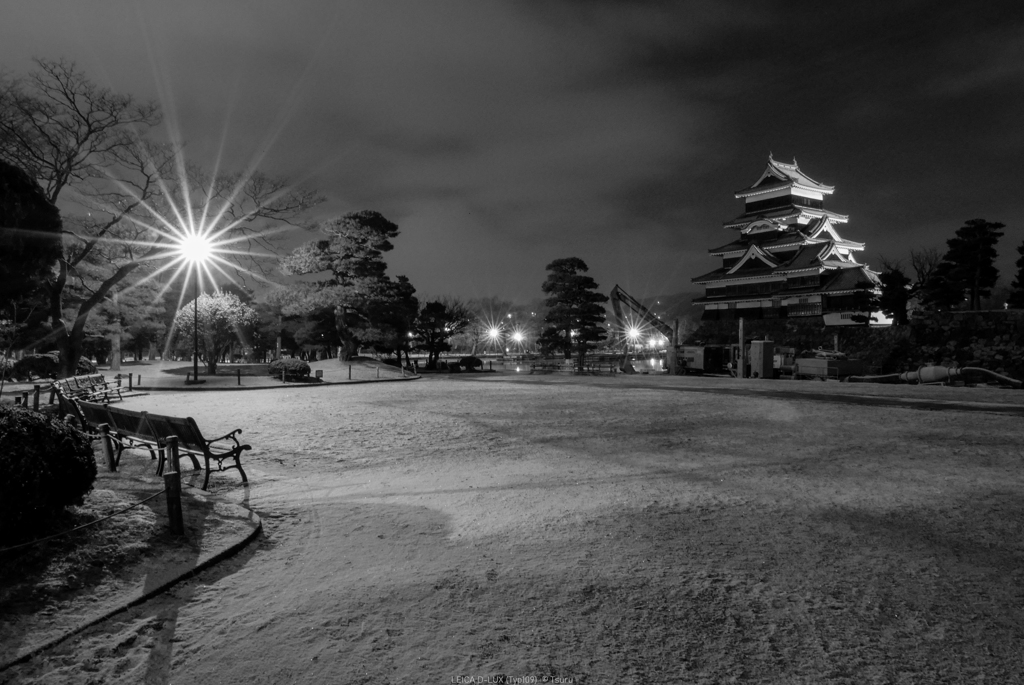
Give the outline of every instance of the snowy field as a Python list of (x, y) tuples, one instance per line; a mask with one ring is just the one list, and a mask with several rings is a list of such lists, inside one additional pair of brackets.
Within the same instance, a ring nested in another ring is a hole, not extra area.
[[(0, 682), (81, 683), (450, 683), (461, 677), (563, 678), (578, 683), (874, 683), (1021, 682), (1024, 672), (1024, 465), (1020, 416), (824, 402), (818, 399), (732, 396), (676, 388), (662, 379), (569, 379), (438, 376), (412, 382), (242, 392), (160, 393), (131, 400), (128, 407), (194, 416), (208, 435), (241, 427), (253, 448), (244, 461), (252, 485), (246, 492), (235, 473), (214, 474), (212, 488), (251, 507), (263, 517), (265, 536), (235, 558), (5, 674)], [(815, 390), (851, 392), (848, 385), (821, 384)]]

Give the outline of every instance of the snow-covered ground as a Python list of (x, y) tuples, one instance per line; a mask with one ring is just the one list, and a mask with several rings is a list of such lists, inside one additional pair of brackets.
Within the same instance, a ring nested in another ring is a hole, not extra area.
[[(564, 677), (587, 683), (743, 682), (1011, 682), (1024, 674), (1020, 644), (1024, 622), (1024, 476), (1019, 416), (821, 402), (813, 396), (778, 398), (675, 391), (713, 386), (668, 378), (526, 378), (489, 375), (436, 377), (410, 382), (224, 393), (162, 393), (130, 400), (130, 407), (193, 416), (209, 435), (243, 427), (250, 489), (240, 488), (237, 473), (214, 474), (213, 489), (250, 506), (264, 518), (265, 536), (245, 552), (172, 591), (0, 676), (0, 682), (95, 683), (449, 683), (460, 676)], [(815, 392), (850, 392), (849, 386), (821, 383)], [(867, 391), (893, 398), (899, 390)]]

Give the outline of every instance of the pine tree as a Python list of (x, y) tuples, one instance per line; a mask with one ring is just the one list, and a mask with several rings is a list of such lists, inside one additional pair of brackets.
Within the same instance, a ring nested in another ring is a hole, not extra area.
[(1020, 256), (1016, 262), (1017, 274), (1015, 281), (1011, 284), (1012, 290), (1007, 302), (1008, 306), (1015, 309), (1024, 309), (1024, 242), (1016, 249)]
[(563, 352), (567, 360), (575, 350), (582, 370), (586, 352), (607, 338), (605, 330), (601, 325), (606, 317), (603, 303), (608, 301), (608, 297), (596, 291), (598, 285), (591, 277), (583, 275), (589, 268), (580, 258), (562, 258), (547, 264), (548, 277), (542, 286), (542, 291), (548, 295), (545, 304), (549, 309), (545, 317), (546, 326), (538, 343), (546, 350)]
[(913, 283), (898, 264), (881, 272), (879, 278), (881, 286), (881, 293), (878, 298), (877, 303), (882, 312), (891, 317), (894, 325), (904, 325), (908, 324), (907, 309), (910, 296), (909, 286)]
[(997, 254), (995, 247), (1003, 233), (1000, 229), (1005, 228), (1004, 224), (974, 218), (966, 222), (947, 243), (948, 250), (926, 285), (926, 303), (942, 308), (953, 308), (967, 299), (971, 310), (978, 309), (982, 298), (989, 295), (998, 278), (998, 270), (994, 264)]

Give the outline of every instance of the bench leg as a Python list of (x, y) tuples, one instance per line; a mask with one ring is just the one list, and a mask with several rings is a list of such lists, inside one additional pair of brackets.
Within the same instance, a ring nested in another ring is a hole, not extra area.
[(208, 484), (210, 477), (211, 472), (210, 467), (210, 458), (207, 454), (204, 458), (205, 458), (205, 476), (203, 485), (201, 490), (207, 490)]
[(247, 486), (248, 482), (247, 476), (242, 468), (240, 461), (240, 455), (236, 455), (234, 458), (237, 470), (240, 472), (242, 479), (243, 483)]

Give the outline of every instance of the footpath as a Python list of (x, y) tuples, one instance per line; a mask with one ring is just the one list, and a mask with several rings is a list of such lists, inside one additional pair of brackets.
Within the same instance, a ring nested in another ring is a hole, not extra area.
[[(247, 507), (248, 491), (240, 498), (201, 490), (202, 472), (183, 471), (182, 505), (185, 527), (184, 540), (164, 535), (153, 541), (144, 561), (97, 586), (87, 587), (40, 613), (0, 616), (0, 673), (125, 610), (142, 603), (240, 551), (261, 534), (261, 518)], [(358, 360), (351, 363), (328, 360), (310, 363), (313, 371), (321, 371), (320, 381), (307, 383), (286, 382), (266, 376), (201, 375), (204, 384), (185, 384), (185, 376), (165, 373), (166, 369), (184, 367), (182, 362), (127, 365), (121, 372), (126, 388), (128, 372), (135, 374), (132, 385), (135, 393), (233, 391), (283, 388), (318, 387), (341, 384), (413, 380), (420, 377), (371, 360)], [(151, 460), (126, 453), (117, 472), (109, 473), (101, 464), (93, 491), (109, 491), (139, 503), (162, 488), (162, 480), (154, 475)], [(162, 527), (166, 527), (165, 499), (158, 497), (142, 505), (155, 513)], [(13, 384), (5, 388), (4, 395), (20, 393), (24, 384)], [(100, 369), (109, 380), (118, 373)]]

